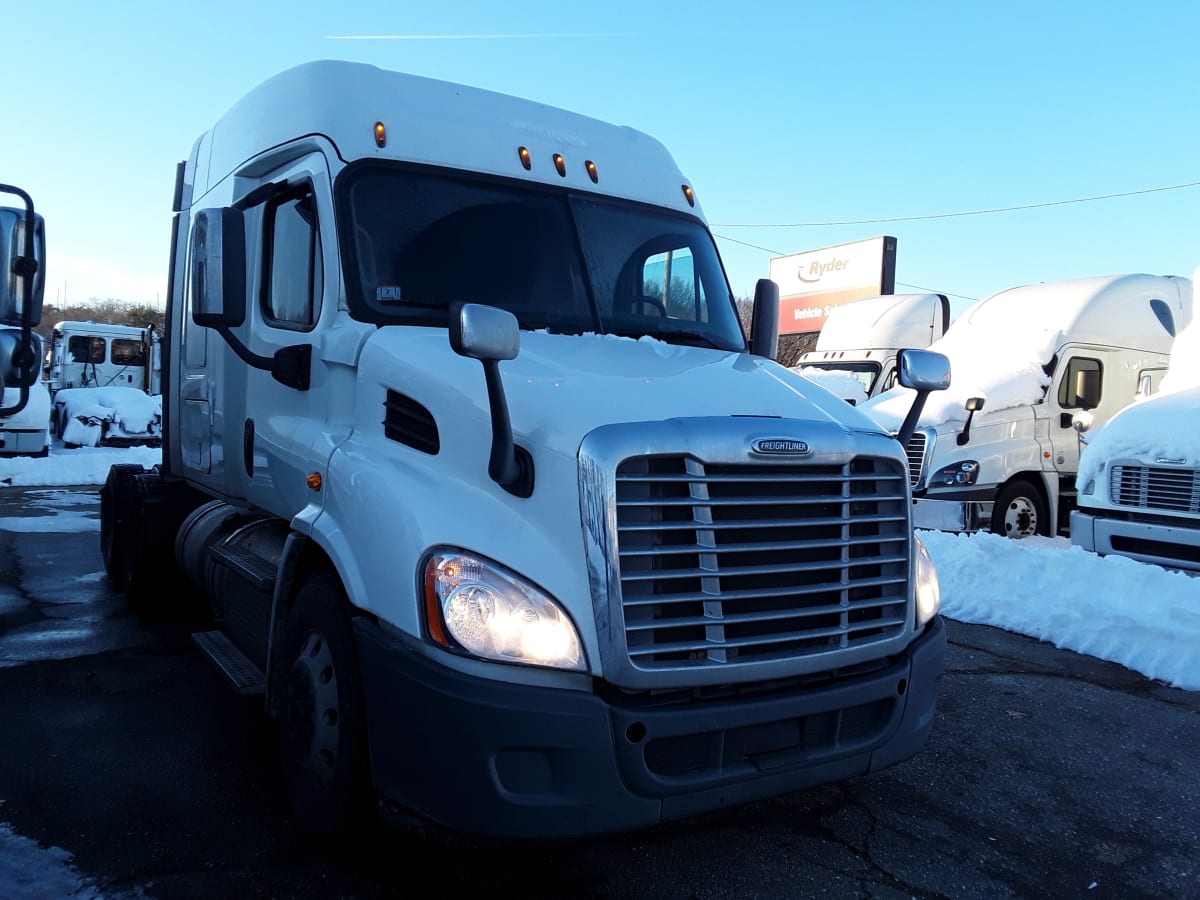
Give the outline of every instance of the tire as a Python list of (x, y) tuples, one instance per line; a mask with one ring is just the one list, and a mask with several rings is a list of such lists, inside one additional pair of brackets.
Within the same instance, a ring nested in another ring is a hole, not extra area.
[(344, 588), (332, 573), (325, 571), (313, 573), (302, 585), (284, 627), (279, 660), (283, 678), (279, 736), (284, 778), (298, 827), (309, 835), (340, 838), (368, 823), (371, 797), (363, 695), (357, 656)]
[(1049, 536), (1049, 515), (1046, 502), (1040, 491), (1028, 481), (1017, 479), (1005, 485), (998, 494), (994, 505), (991, 526), (991, 532), (1017, 539), (1038, 535)]
[(141, 466), (129, 464), (113, 465), (100, 492), (100, 544), (104, 567), (110, 581), (116, 589), (123, 590), (127, 587), (129, 566), (127, 556), (131, 538), (136, 538), (136, 534), (131, 534), (130, 524), (137, 501), (136, 477), (145, 471)]

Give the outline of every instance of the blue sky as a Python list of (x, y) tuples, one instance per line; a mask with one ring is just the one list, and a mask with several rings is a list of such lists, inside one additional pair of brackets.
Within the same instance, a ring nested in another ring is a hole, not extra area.
[[(316, 2), (95, 3), (43, 1), (5, 4), (6, 115), (0, 149), (0, 180), (27, 188), (48, 222), (47, 302), (105, 297), (160, 303), (165, 289), (173, 166), (242, 92), (287, 66), (318, 58), (350, 59), (523, 96), (648, 131), (667, 145), (694, 186), (718, 240), (734, 294), (749, 296), (771, 257), (890, 233), (898, 238), (897, 291), (923, 287), (956, 295), (956, 306), (1017, 284), (1131, 270), (1190, 275), (1200, 261), (1200, 187), (988, 215), (825, 227), (740, 227), (920, 216), (1035, 204), (1200, 182), (1196, 152), (1200, 93), (1200, 3), (753, 3), (714, 5), (675, 1), (574, 4), (558, 2)], [(406, 35), (408, 40), (336, 40), (337, 35)]]

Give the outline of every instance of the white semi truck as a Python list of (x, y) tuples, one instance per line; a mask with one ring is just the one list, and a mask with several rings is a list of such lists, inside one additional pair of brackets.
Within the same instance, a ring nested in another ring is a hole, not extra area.
[(1081, 457), (1077, 480), (1078, 508), (1071, 513), (1071, 543), (1101, 555), (1115, 554), (1174, 568), (1200, 571), (1200, 324), (1194, 320), (1175, 337), (1169, 369), (1157, 393), (1128, 406), (1091, 435)]
[(950, 320), (949, 300), (944, 294), (920, 293), (868, 297), (839, 305), (831, 309), (818, 336), (814, 350), (804, 353), (794, 370), (855, 404), (876, 396), (896, 385), (898, 356), (901, 349), (924, 349), (944, 335)]
[[(978, 302), (955, 320), (944, 337), (929, 347), (949, 357), (955, 376), (954, 389), (939, 395), (925, 407), (908, 446), (917, 526), (956, 531), (988, 530), (1015, 538), (1056, 534), (1067, 525), (1075, 500), (1080, 441), (1077, 426), (1104, 422), (1139, 395), (1152, 394), (1167, 370), (1174, 335), (1192, 316), (1192, 282), (1186, 277), (1128, 274), (1042, 283), (1009, 289)], [(900, 387), (869, 401), (862, 407), (887, 427), (903, 418), (911, 399), (907, 392)]]
[[(317, 62), (289, 70), (256, 87), (200, 138), (178, 170), (165, 349), (164, 462), (153, 470), (116, 465), (101, 492), (101, 547), (109, 576), (138, 604), (169, 604), (177, 591), (172, 560), (205, 592), (216, 626), (195, 639), (242, 691), (264, 693), (266, 711), (280, 720), (282, 767), (299, 824), (316, 831), (341, 829), (365, 806), (470, 833), (522, 838), (585, 835), (642, 827), (889, 766), (918, 751), (931, 728), (945, 643), (932, 564), (913, 534), (903, 446), (866, 416), (773, 363), (778, 295), (766, 279), (758, 286), (753, 333), (747, 342), (695, 192), (662, 145), (644, 134), (513, 97), (349, 63)], [(901, 361), (901, 380), (926, 393), (950, 383), (945, 358), (916, 352)]]

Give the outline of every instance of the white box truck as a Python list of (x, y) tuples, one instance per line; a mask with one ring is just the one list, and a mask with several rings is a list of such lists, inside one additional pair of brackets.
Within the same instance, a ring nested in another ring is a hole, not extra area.
[[(917, 752), (932, 725), (945, 641), (931, 563), (913, 534), (904, 448), (869, 418), (773, 362), (778, 293), (763, 279), (748, 343), (695, 192), (662, 145), (642, 133), (496, 93), (347, 63), (315, 62), (281, 73), (249, 93), (203, 135), (178, 170), (165, 349), (164, 462), (152, 471), (116, 465), (101, 492), (101, 548), (109, 575), (140, 606), (168, 605), (178, 590), (175, 562), (208, 597), (216, 626), (195, 639), (242, 691), (263, 693), (266, 711), (280, 720), (282, 770), (299, 824), (316, 831), (344, 828), (364, 806), (470, 833), (519, 838), (569, 837), (642, 827), (887, 767)], [(901, 379), (925, 395), (950, 381), (945, 358), (918, 352), (903, 357)]]
[(854, 404), (861, 403), (896, 386), (898, 352), (903, 349), (924, 349), (944, 335), (950, 320), (949, 300), (945, 295), (932, 293), (886, 295), (864, 298), (842, 304), (831, 309), (818, 337), (814, 350), (804, 353), (793, 370)]
[(1100, 428), (1089, 434), (1077, 475), (1078, 508), (1071, 513), (1071, 543), (1101, 555), (1116, 554), (1170, 567), (1200, 572), (1200, 326), (1194, 320), (1175, 337), (1169, 369), (1157, 393), (1128, 406)]
[[(1074, 503), (1080, 439), (1073, 423), (1078, 412), (1089, 412), (1088, 421), (1103, 423), (1140, 393), (1152, 394), (1168, 368), (1174, 334), (1192, 318), (1192, 283), (1187, 277), (1127, 274), (1077, 279), (1017, 287), (981, 300), (955, 320), (944, 337), (929, 348), (950, 358), (955, 388), (936, 396), (925, 408), (908, 446), (917, 526), (958, 531), (989, 530), (1015, 538), (1058, 534), (1067, 524)], [(866, 403), (863, 408), (886, 426), (903, 419), (911, 398), (899, 387)]]

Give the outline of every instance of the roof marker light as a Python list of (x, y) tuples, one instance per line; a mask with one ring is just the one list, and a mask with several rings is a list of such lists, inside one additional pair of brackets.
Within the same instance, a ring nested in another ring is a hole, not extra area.
[(522, 146), (518, 148), (518, 154), (522, 165), (526, 171), (531, 170), (532, 164), (530, 152), (526, 147)]
[(598, 173), (597, 168), (594, 162), (588, 159), (585, 163), (585, 167), (589, 176), (593, 183), (598, 183)]
[(376, 145), (381, 148), (385, 147), (387, 139), (386, 132), (386, 126), (381, 121), (377, 121), (374, 126), (374, 136)]
[(566, 167), (564, 158), (561, 154), (555, 153), (553, 157), (554, 164), (557, 171), (560, 176), (565, 177), (566, 175)]
[(684, 195), (690, 207), (695, 207), (695, 197), (692, 189), (689, 185), (685, 184), (681, 186)]

